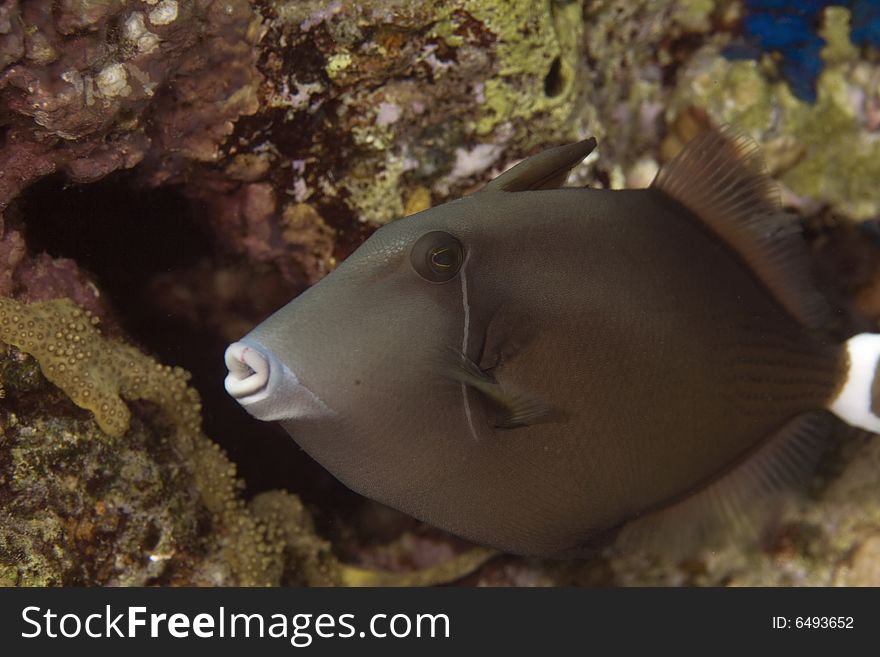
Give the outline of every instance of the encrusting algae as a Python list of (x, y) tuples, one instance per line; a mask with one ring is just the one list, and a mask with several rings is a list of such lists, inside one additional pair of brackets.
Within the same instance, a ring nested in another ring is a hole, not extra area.
[[(239, 494), (244, 485), (221, 448), (201, 432), (199, 393), (188, 385), (189, 372), (162, 364), (129, 345), (101, 335), (97, 317), (66, 298), (28, 304), (0, 296), (0, 340), (34, 357), (6, 355), (1, 372), (10, 394), (0, 414), (0, 494), (6, 517), (0, 519), (0, 585), (133, 585), (156, 584), (264, 586), (275, 585), (423, 585), (453, 580), (472, 572), (494, 554), (478, 548), (437, 566), (409, 573), (375, 571), (339, 563), (327, 541), (316, 535), (310, 514), (295, 495), (282, 491), (263, 492), (247, 504)], [(94, 416), (94, 423), (67, 419), (55, 399), (62, 394)], [(139, 401), (151, 403), (161, 412), (160, 418), (145, 412)], [(51, 390), (36, 371), (35, 360), (46, 379), (58, 388)], [(23, 401), (29, 395), (40, 395), (37, 405)]]
[(89, 312), (81, 309), (68, 298), (23, 305), (9, 298), (0, 298), (0, 339), (32, 355), (38, 360), (47, 379), (66, 392), (77, 406), (91, 411), (100, 427), (110, 436), (121, 437), (129, 428), (130, 412), (121, 397), (131, 400), (149, 400), (159, 405), (181, 429), (198, 431), (201, 406), (198, 393), (186, 385), (190, 375), (181, 368), (163, 365), (128, 345), (104, 338), (97, 327), (98, 319)]
[[(44, 376), (64, 392), (77, 406), (91, 411), (98, 426), (110, 439), (119, 439), (129, 431), (133, 414), (124, 401), (146, 400), (158, 406), (172, 423), (171, 448), (191, 471), (192, 483), (201, 502), (212, 517), (213, 544), (204, 560), (194, 568), (203, 572), (193, 579), (202, 583), (233, 583), (241, 585), (268, 585), (273, 583), (272, 572), (277, 570), (282, 546), (270, 546), (265, 537), (267, 531), (247, 511), (238, 494), (240, 484), (236, 479), (236, 470), (218, 447), (200, 432), (200, 402), (198, 393), (187, 385), (189, 374), (181, 369), (163, 365), (131, 346), (104, 337), (97, 327), (98, 319), (68, 299), (58, 299), (26, 305), (9, 298), (0, 298), (0, 339), (32, 355), (37, 361)], [(174, 562), (173, 555), (149, 554), (150, 559)], [(172, 546), (180, 542), (180, 536), (172, 535), (168, 541)]]

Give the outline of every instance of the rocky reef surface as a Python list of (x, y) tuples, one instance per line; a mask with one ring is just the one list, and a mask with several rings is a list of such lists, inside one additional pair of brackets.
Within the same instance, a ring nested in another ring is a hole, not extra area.
[(801, 214), (826, 285), (868, 329), (880, 318), (880, 194), (880, 60), (876, 2), (767, 3), (732, 0), (473, 0), (350, 2), (335, 0), (1, 0), (0, 13), (0, 583), (23, 585), (120, 584), (421, 584), (459, 579), (466, 584), (880, 584), (880, 442), (861, 436), (844, 439), (811, 483), (762, 536), (695, 548), (676, 559), (612, 552), (579, 562), (541, 562), (489, 554), (350, 493), (310, 460), (276, 427), (255, 425), (222, 391), (222, 347), (331, 270), (379, 225), (470, 192), (511, 163), (542, 148), (595, 134), (599, 152), (574, 171), (570, 183), (614, 188), (642, 186), (702, 125), (736, 123), (761, 144), (787, 205)]

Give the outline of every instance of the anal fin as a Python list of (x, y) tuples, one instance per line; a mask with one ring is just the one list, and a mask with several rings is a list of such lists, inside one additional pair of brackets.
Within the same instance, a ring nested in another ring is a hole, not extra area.
[(795, 489), (810, 477), (833, 437), (836, 419), (824, 410), (799, 415), (790, 420), (759, 447), (741, 459), (739, 463), (698, 489), (632, 520), (622, 527), (616, 539), (615, 548), (623, 551), (642, 550), (680, 556), (721, 537), (755, 539), (774, 513), (779, 511), (780, 494)]

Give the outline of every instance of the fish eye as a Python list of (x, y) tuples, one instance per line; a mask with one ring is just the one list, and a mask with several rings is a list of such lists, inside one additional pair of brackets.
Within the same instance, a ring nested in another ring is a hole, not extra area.
[(438, 283), (446, 282), (455, 277), (462, 265), (464, 253), (461, 243), (454, 236), (442, 231), (432, 231), (423, 235), (415, 242), (410, 255), (411, 263), (417, 274), (427, 281)]

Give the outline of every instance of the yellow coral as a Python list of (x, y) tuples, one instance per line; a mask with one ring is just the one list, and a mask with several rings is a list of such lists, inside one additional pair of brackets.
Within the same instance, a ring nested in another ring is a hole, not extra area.
[[(277, 583), (278, 546), (266, 542), (266, 532), (248, 512), (238, 494), (240, 483), (236, 478), (236, 469), (220, 448), (200, 432), (200, 402), (198, 393), (187, 385), (190, 374), (181, 368), (163, 365), (128, 345), (105, 338), (97, 328), (98, 319), (66, 298), (26, 305), (9, 298), (0, 298), (0, 339), (32, 355), (47, 378), (64, 392), (80, 407), (91, 411), (101, 429), (112, 437), (120, 437), (128, 430), (131, 414), (123, 399), (151, 401), (160, 407), (174, 423), (176, 430), (171, 437), (171, 443), (182, 460), (190, 466), (194, 486), (207, 510), (212, 514), (215, 551), (201, 565), (202, 572), (195, 575), (195, 581), (263, 586)], [(224, 571), (232, 574), (232, 581), (223, 576)]]
[(163, 365), (128, 345), (104, 338), (97, 326), (97, 319), (68, 299), (58, 299), (25, 305), (9, 298), (0, 298), (0, 339), (34, 356), (46, 378), (64, 391), (77, 406), (91, 411), (102, 430), (114, 437), (122, 436), (129, 428), (130, 412), (123, 400), (148, 400), (157, 404), (182, 429), (199, 431), (201, 405), (198, 393), (187, 385), (190, 374), (181, 368)]

